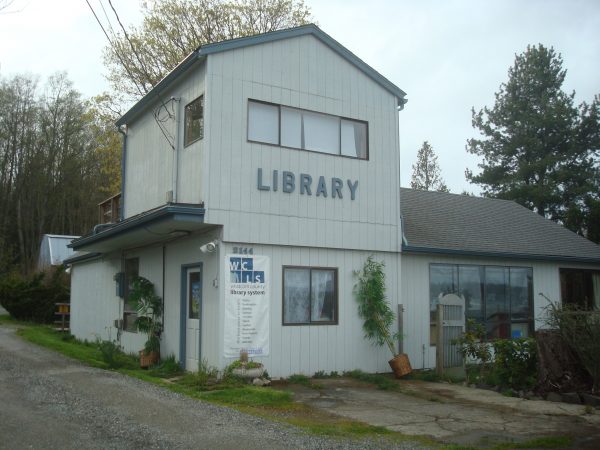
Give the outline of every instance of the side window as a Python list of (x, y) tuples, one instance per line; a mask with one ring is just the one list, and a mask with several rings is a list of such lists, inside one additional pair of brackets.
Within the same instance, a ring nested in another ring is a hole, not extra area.
[(338, 303), (337, 268), (283, 267), (283, 325), (338, 324)]
[(187, 146), (196, 141), (203, 138), (204, 126), (204, 96), (200, 96), (185, 107), (185, 117), (184, 121), (185, 125), (184, 134), (184, 146)]
[(133, 304), (129, 300), (129, 293), (132, 287), (134, 281), (139, 275), (139, 258), (131, 258), (125, 260), (125, 281), (124, 304), (123, 327), (124, 330), (134, 332), (136, 331), (135, 320), (137, 318), (136, 311)]

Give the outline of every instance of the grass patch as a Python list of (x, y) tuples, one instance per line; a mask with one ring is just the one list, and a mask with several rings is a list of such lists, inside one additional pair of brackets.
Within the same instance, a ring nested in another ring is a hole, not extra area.
[(519, 449), (544, 449), (567, 448), (572, 448), (573, 438), (566, 436), (548, 436), (550, 437), (545, 437), (534, 439), (519, 443), (512, 443), (500, 444), (493, 448), (498, 450)]
[(46, 326), (36, 325), (32, 325), (17, 330), (17, 334), (28, 341), (53, 350), (83, 362), (91, 366), (106, 369), (108, 365), (103, 359), (102, 353), (98, 347), (91, 343), (78, 341), (70, 335), (58, 332)]
[(38, 325), (31, 322), (23, 321), (22, 321), (15, 319), (8, 314), (4, 314), (0, 315), (0, 324), (13, 325), (19, 326)]
[(323, 389), (323, 384), (313, 382), (310, 378), (302, 374), (293, 374), (286, 379), (287, 383), (294, 384), (302, 385), (309, 388), (314, 389)]
[(390, 390), (401, 391), (400, 385), (388, 376), (381, 374), (372, 374), (366, 373), (360, 370), (353, 370), (351, 371), (344, 372), (344, 376), (358, 380), (375, 385), (377, 389), (384, 390)]
[(259, 387), (248, 386), (217, 390), (200, 393), (199, 398), (216, 403), (232, 406), (236, 406), (276, 408), (287, 408), (293, 404), (292, 395), (290, 392), (282, 391)]

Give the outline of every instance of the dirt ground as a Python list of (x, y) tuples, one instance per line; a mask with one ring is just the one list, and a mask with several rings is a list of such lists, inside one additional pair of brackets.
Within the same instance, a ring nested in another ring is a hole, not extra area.
[[(88, 367), (56, 353), (24, 341), (15, 335), (14, 327), (0, 325), (0, 450), (35, 449), (236, 449), (348, 449), (353, 450), (390, 448), (389, 444), (376, 439), (359, 440), (333, 439), (311, 435), (296, 427), (250, 415), (228, 408), (188, 398), (165, 389), (118, 373)], [(416, 443), (405, 442), (391, 447), (399, 449), (424, 448)]]
[[(113, 372), (88, 367), (56, 353), (25, 342), (16, 336), (14, 327), (0, 325), (0, 449), (186, 449), (190, 448), (225, 449), (285, 449), (289, 448), (330, 449), (427, 448), (412, 438), (393, 445), (374, 438), (364, 440), (332, 439), (311, 435), (298, 428), (185, 397), (154, 385)], [(476, 446), (484, 446), (500, 442), (518, 442), (542, 436), (569, 435), (574, 437), (573, 448), (600, 449), (600, 410), (591, 411), (582, 406), (505, 397), (497, 393), (455, 385), (412, 381), (399, 381), (401, 392), (380, 391), (374, 387), (349, 379), (315, 380), (321, 385), (318, 390), (292, 384), (283, 388), (294, 390), (295, 400), (316, 407), (315, 414), (326, 419), (334, 415), (388, 428), (406, 435), (427, 436), (442, 442)]]
[(297, 385), (286, 387), (293, 389), (297, 400), (334, 414), (380, 426), (408, 435), (427, 436), (442, 442), (473, 446), (486, 446), (494, 443), (519, 442), (541, 437), (569, 435), (574, 438), (573, 449), (600, 449), (600, 412), (579, 405), (506, 397), (496, 392), (466, 387), (460, 385), (414, 381), (397, 381), (402, 392), (382, 391), (350, 379), (315, 380), (322, 388), (316, 389)]

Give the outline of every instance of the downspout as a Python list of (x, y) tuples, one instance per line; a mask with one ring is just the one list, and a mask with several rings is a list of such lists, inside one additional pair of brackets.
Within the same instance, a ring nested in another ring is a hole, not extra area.
[(165, 261), (166, 247), (164, 244), (162, 247), (162, 309), (163, 313), (162, 326), (162, 332), (164, 333), (164, 322), (165, 300)]
[(179, 110), (180, 102), (180, 98), (171, 97), (171, 101), (172, 101), (176, 104), (175, 111), (175, 133), (174, 140), (173, 163), (172, 188), (172, 203), (178, 203), (178, 178), (179, 154), (180, 138), (179, 140), (180, 130), (180, 114)]
[(126, 126), (118, 126), (117, 128), (119, 132), (123, 135), (122, 146), (121, 174), (121, 193), (120, 206), (119, 219), (124, 221), (125, 217), (125, 203), (126, 169), (127, 147), (127, 137)]

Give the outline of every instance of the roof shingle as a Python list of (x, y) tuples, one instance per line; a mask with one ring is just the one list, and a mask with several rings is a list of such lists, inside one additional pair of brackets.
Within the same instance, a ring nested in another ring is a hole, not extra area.
[(403, 220), (403, 232), (406, 243), (403, 247), (404, 251), (436, 252), (523, 257), (534, 259), (548, 259), (600, 263), (600, 246), (582, 237), (512, 201), (401, 188), (401, 209)]

